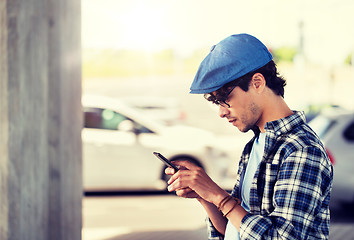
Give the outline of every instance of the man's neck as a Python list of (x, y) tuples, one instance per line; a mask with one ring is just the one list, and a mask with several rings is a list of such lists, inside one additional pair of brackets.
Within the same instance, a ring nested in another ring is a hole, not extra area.
[(289, 116), (293, 114), (293, 112), (288, 106), (282, 97), (278, 96), (275, 97), (270, 99), (265, 103), (263, 110), (262, 115), (259, 122), (257, 124), (261, 132), (265, 132), (264, 128), (266, 123), (269, 122), (273, 121)]

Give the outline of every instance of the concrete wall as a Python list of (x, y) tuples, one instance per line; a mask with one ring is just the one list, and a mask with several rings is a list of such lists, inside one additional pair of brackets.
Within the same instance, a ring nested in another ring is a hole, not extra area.
[(81, 239), (82, 218), (81, 213), (82, 186), (81, 133), (82, 120), (81, 107), (81, 64), (80, 39), (81, 31), (80, 0), (0, 0), (0, 239), (43, 240), (76, 240)]

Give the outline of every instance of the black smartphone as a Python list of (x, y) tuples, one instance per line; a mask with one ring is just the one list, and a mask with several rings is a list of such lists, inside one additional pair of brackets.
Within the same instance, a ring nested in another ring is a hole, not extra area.
[(176, 173), (179, 170), (177, 166), (173, 164), (165, 157), (161, 154), (157, 152), (153, 152), (154, 155), (162, 161), (168, 166), (173, 168), (175, 171)]

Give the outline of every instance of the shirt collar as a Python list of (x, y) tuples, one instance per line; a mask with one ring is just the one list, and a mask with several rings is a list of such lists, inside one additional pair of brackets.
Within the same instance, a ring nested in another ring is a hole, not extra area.
[(291, 115), (281, 119), (276, 120), (271, 122), (267, 122), (265, 126), (265, 130), (268, 131), (272, 131), (278, 136), (288, 132), (289, 131), (300, 124), (302, 124), (306, 122), (306, 118), (304, 112), (296, 111), (292, 111), (295, 113)]

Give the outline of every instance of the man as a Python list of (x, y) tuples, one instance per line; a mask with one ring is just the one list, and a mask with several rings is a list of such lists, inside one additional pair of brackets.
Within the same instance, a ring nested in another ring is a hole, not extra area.
[(178, 196), (197, 199), (205, 209), (209, 217), (208, 226), (210, 239), (327, 239), (329, 235), (329, 208), (330, 194), (333, 176), (332, 167), (324, 147), (318, 137), (305, 122), (304, 113), (292, 111), (283, 100), (285, 81), (278, 73), (269, 51), (259, 40), (249, 34), (239, 34), (230, 36), (214, 46), (201, 64), (191, 87), (191, 93), (204, 94), (206, 99), (218, 105), (220, 117), (225, 118), (242, 132), (253, 130), (255, 135), (245, 147), (241, 157), (235, 187), (230, 195), (209, 178), (202, 169), (188, 162), (175, 162), (181, 169), (176, 173), (170, 168), (165, 169), (167, 174), (173, 175), (169, 181), (168, 191), (175, 191)]

